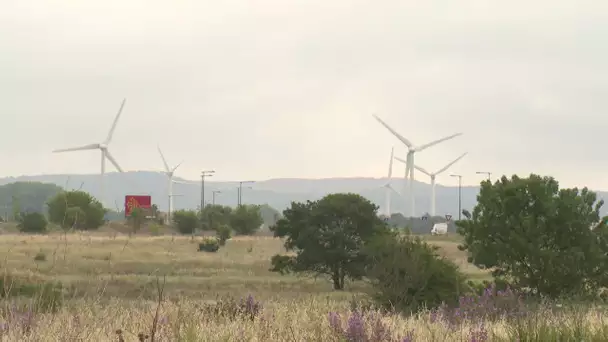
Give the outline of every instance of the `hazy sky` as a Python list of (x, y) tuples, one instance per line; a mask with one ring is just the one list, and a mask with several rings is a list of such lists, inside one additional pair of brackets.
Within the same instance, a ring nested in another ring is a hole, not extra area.
[[(464, 174), (464, 183), (477, 183), (481, 178), (475, 171), (492, 171), (494, 175), (533, 172), (555, 176), (564, 185), (587, 185), (596, 189), (608, 189), (607, 157), (608, 101), (608, 1), (537, 0), (393, 1), (324, 0), (272, 1), (153, 1), (149, 0), (59, 1), (3, 0), (0, 12), (0, 132), (1, 176), (48, 173), (99, 173), (99, 153), (95, 151), (51, 154), (52, 150), (103, 141), (124, 96), (128, 101), (109, 149), (125, 170), (161, 169), (162, 163), (155, 147), (160, 144), (170, 164), (185, 160), (177, 175), (195, 180), (202, 169), (216, 169), (218, 180), (263, 179), (285, 177), (385, 177), (391, 145), (398, 156), (405, 156), (405, 148), (370, 116), (376, 113), (417, 145), (460, 131), (465, 135), (416, 155), (417, 164), (434, 171), (467, 150), (470, 154), (450, 171)], [(437, 183), (454, 184), (447, 174)], [(403, 165), (396, 164), (394, 174), (403, 175)]]

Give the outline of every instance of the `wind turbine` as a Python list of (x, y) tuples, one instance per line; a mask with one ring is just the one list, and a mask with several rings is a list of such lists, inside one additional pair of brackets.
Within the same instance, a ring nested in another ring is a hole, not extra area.
[[(419, 171), (429, 176), (431, 180), (431, 204), (430, 213), (431, 217), (435, 216), (436, 212), (435, 201), (435, 177), (445, 171), (465, 156), (466, 156), (468, 152), (465, 152), (457, 158), (446, 165), (444, 167), (433, 173), (430, 172), (423, 168), (416, 165), (415, 168)], [(405, 160), (395, 157), (398, 161), (405, 162)]]
[(389, 164), (387, 181), (383, 186), (385, 189), (385, 215), (389, 220), (391, 216), (391, 192), (395, 191), (398, 195), (399, 193), (391, 186), (393, 164), (394, 154), (394, 148), (391, 148), (391, 152)]
[(413, 190), (414, 176), (414, 156), (416, 152), (420, 152), (430, 147), (458, 136), (462, 135), (462, 133), (457, 133), (431, 142), (423, 145), (416, 146), (397, 132), (381, 119), (377, 115), (373, 114), (373, 117), (403, 143), (405, 144), (408, 149), (406, 160), (406, 168), (405, 187), (409, 182), (409, 193), (410, 213), (410, 217), (415, 216), (415, 203)]
[(184, 182), (174, 181), (173, 176), (175, 171), (183, 162), (181, 162), (176, 166), (172, 168), (169, 167), (159, 146), (157, 146), (158, 150), (163, 162), (166, 171), (164, 172), (168, 178), (168, 194), (169, 200), (168, 219), (170, 220), (172, 215), (173, 207), (174, 209), (173, 202), (173, 196), (174, 198), (173, 189), (173, 183), (182, 183)]
[(98, 149), (101, 153), (101, 162), (100, 185), (100, 201), (103, 206), (104, 200), (104, 186), (105, 164), (106, 159), (110, 161), (118, 171), (122, 173), (123, 171), (115, 159), (110, 153), (108, 149), (108, 146), (112, 138), (126, 101), (126, 99), (123, 99), (119, 110), (115, 118), (108, 134), (106, 138), (103, 142), (99, 143), (86, 145), (78, 147), (54, 150), (53, 153), (68, 152), (74, 151), (89, 150), (94, 150)]

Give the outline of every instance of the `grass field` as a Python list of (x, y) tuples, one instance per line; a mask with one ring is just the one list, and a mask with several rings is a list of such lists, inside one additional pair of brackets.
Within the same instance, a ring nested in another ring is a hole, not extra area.
[[(240, 237), (229, 240), (226, 246), (216, 253), (197, 252), (197, 238), (174, 236), (128, 236), (113, 234), (83, 233), (79, 234), (23, 235), (0, 235), (0, 252), (5, 271), (17, 277), (41, 281), (59, 281), (67, 286), (65, 305), (56, 313), (29, 313), (3, 309), (2, 340), (69, 341), (119, 341), (116, 330), (121, 329), (124, 341), (137, 341), (139, 332), (150, 335), (159, 301), (159, 288), (164, 289), (159, 310), (155, 341), (339, 341), (329, 324), (328, 315), (332, 312), (340, 313), (346, 323), (352, 301), (365, 298), (365, 283), (349, 284), (347, 291), (335, 292), (327, 280), (278, 275), (268, 271), (270, 256), (284, 252), (281, 241), (270, 237)], [(365, 318), (370, 330), (380, 320), (391, 330), (394, 338), (400, 341), (410, 332), (414, 341), (471, 341), (470, 334), (480, 327), (464, 326), (454, 330), (429, 321), (426, 315), (409, 319), (385, 315)], [(466, 255), (457, 249), (458, 240), (453, 237), (429, 237), (430, 242), (440, 247), (441, 253), (453, 260), (473, 279), (484, 279), (488, 274), (466, 263)], [(230, 315), (233, 306), (226, 298), (232, 297), (238, 300), (250, 295), (264, 307), (254, 320)], [(482, 327), (496, 339), (507, 334), (505, 325), (500, 322)], [(592, 325), (600, 316), (594, 311), (585, 313)]]

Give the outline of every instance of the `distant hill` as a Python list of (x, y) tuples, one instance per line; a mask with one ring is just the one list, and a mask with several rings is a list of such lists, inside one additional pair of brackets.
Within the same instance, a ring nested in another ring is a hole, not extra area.
[[(267, 204), (281, 212), (294, 201), (316, 200), (329, 193), (344, 192), (358, 193), (380, 206), (381, 213), (384, 209), (385, 190), (381, 185), (386, 184), (387, 178), (357, 178), (293, 179), (286, 178), (260, 181), (253, 184), (251, 189), (243, 189), (243, 203), (258, 204)], [(144, 171), (120, 173), (114, 172), (106, 174), (105, 183), (106, 205), (112, 209), (122, 209), (125, 194), (149, 194), (162, 211), (168, 209), (167, 178), (163, 173)], [(16, 182), (38, 182), (49, 183), (69, 189), (82, 189), (97, 197), (99, 190), (99, 175), (47, 175), (0, 178), (0, 185)], [(456, 220), (458, 214), (458, 186), (436, 185), (436, 199), (437, 215), (452, 214)], [(205, 192), (205, 202), (211, 202), (212, 191), (220, 189), (221, 193), (216, 194), (216, 204), (236, 206), (238, 182), (222, 182), (206, 181)], [(174, 201), (175, 209), (194, 209), (200, 205), (200, 184), (174, 184)], [(416, 216), (421, 217), (428, 211), (430, 202), (430, 185), (417, 181), (413, 184), (416, 201)], [(462, 187), (462, 208), (470, 210), (474, 207), (479, 187)], [(391, 204), (391, 212), (396, 213), (404, 211), (405, 201), (393, 192)], [(394, 188), (401, 192), (403, 186), (403, 179), (394, 179), (392, 183)], [(598, 192), (599, 198), (608, 198), (608, 192)], [(608, 208), (603, 208), (603, 213), (608, 214)]]

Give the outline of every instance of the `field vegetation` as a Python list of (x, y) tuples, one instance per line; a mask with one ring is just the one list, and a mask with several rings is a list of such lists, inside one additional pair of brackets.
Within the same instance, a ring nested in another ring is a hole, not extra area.
[[(533, 176), (525, 179), (514, 178), (482, 183), (478, 206), (459, 223), (459, 234), (412, 236), (403, 231), (395, 233), (378, 218), (375, 205), (355, 194), (334, 194), (314, 202), (292, 204), (264, 237), (257, 230), (260, 220), (253, 207), (228, 212), (227, 208), (211, 208), (198, 216), (199, 222), (191, 223), (191, 212), (178, 213), (174, 229), (155, 222), (128, 221), (97, 226), (98, 212), (86, 219), (87, 211), (98, 209), (95, 199), (59, 193), (48, 202), (67, 203), (65, 198), (80, 198), (86, 204), (68, 203), (48, 217), (19, 212), (18, 222), (0, 224), (0, 255), (3, 271), (0, 310), (0, 339), (8, 341), (481, 341), (608, 341), (608, 327), (602, 292), (606, 285), (607, 248), (604, 221), (598, 215), (600, 204), (592, 192), (558, 188), (552, 179)], [(206, 249), (213, 240), (218, 248)]]

